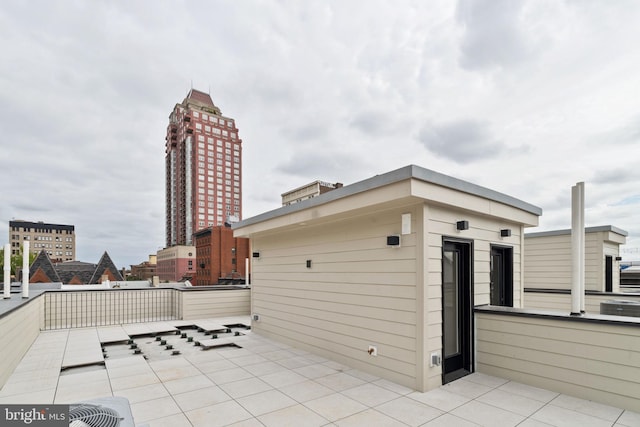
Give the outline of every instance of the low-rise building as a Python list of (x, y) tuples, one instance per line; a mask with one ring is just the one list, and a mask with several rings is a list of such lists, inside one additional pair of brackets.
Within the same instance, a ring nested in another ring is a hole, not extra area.
[(234, 237), (232, 229), (226, 226), (216, 226), (200, 230), (194, 234), (194, 240), (196, 247), (196, 276), (195, 285), (201, 285), (232, 284), (246, 281), (246, 271), (245, 264), (249, 257), (249, 239)]
[(174, 282), (188, 280), (192, 280), (195, 275), (196, 247), (191, 245), (187, 246), (179, 245), (162, 249), (157, 252), (157, 260), (156, 271), (160, 281), (169, 282)]
[(344, 184), (340, 183), (331, 183), (323, 181), (315, 181), (311, 183), (297, 188), (281, 194), (282, 200), (282, 205), (285, 206), (315, 197), (337, 188), (341, 188)]
[(153, 278), (156, 274), (157, 262), (157, 254), (150, 254), (148, 261), (145, 261), (137, 265), (131, 265), (130, 276), (138, 280), (149, 280)]
[(104, 253), (97, 264), (86, 262), (74, 261), (70, 261), (58, 263), (53, 263), (46, 251), (42, 249), (30, 267), (30, 283), (57, 283), (77, 285), (98, 284), (108, 281), (123, 281), (124, 279), (106, 251)]
[(9, 222), (9, 241), (11, 245), (11, 251), (12, 255), (18, 254), (23, 241), (30, 241), (30, 252), (36, 254), (45, 250), (53, 262), (74, 261), (76, 258), (76, 243), (75, 228), (73, 225), (51, 224), (40, 221), (34, 222), (19, 220), (13, 220)]

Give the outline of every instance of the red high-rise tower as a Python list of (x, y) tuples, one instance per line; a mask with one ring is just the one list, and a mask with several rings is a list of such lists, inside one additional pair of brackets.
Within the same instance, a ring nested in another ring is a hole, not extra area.
[(223, 116), (219, 108), (215, 106), (209, 94), (191, 89), (185, 99), (174, 107), (167, 130), (166, 145), (166, 247), (178, 245), (193, 245), (193, 232), (207, 227), (219, 225), (242, 218), (242, 174), (241, 169), (242, 143), (233, 119)]

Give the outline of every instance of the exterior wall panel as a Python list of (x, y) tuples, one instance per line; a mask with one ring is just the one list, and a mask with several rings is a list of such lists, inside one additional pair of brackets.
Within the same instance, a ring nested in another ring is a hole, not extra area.
[[(253, 261), (253, 313), (261, 315), (261, 320), (253, 323), (255, 331), (312, 351), (338, 361), (393, 380), (411, 387), (416, 387), (416, 223), (412, 227), (412, 235), (402, 235), (400, 248), (386, 247), (386, 236), (400, 233), (400, 217), (407, 209), (365, 215), (336, 223), (329, 227), (305, 227), (265, 238), (255, 237), (252, 242), (253, 250), (260, 250), (261, 257)], [(377, 345), (378, 357), (373, 357), (366, 353), (369, 345)], [(311, 267), (307, 268), (306, 260), (311, 260)], [(412, 211), (415, 222), (416, 207)]]
[(497, 376), (586, 399), (636, 411), (640, 410), (640, 351), (640, 337), (637, 326), (604, 322), (587, 322), (539, 317), (515, 317), (476, 312), (477, 334), (477, 359), (479, 372)]
[(37, 296), (34, 300), (9, 313), (0, 318), (0, 342), (5, 343), (0, 348), (0, 359), (2, 362), (0, 365), (0, 389), (2, 387), (18, 365), (39, 334), (40, 329), (42, 306), (42, 298)]
[(182, 296), (182, 319), (187, 320), (209, 318), (239, 316), (245, 316), (250, 314), (251, 294), (251, 289), (239, 289), (235, 290), (187, 291), (181, 292)]
[[(563, 293), (531, 292), (526, 292), (525, 295), (526, 308), (545, 310), (553, 310), (567, 313), (571, 311), (571, 296), (570, 292)], [(600, 314), (600, 303), (612, 300), (623, 300), (640, 302), (640, 294), (620, 293), (608, 294), (610, 293), (588, 293), (585, 298), (585, 312), (593, 314)]]
[[(533, 233), (525, 237), (525, 243), (524, 254), (526, 262), (524, 271), (526, 288), (543, 289), (571, 289), (571, 237), (570, 230), (559, 230), (554, 232)], [(619, 245), (625, 241), (626, 232), (621, 230), (615, 231), (604, 231), (614, 227), (607, 226), (586, 228), (585, 237), (585, 290), (605, 292), (605, 255), (613, 256), (614, 260), (619, 255)], [(613, 268), (613, 292), (619, 291), (619, 263), (614, 261)]]

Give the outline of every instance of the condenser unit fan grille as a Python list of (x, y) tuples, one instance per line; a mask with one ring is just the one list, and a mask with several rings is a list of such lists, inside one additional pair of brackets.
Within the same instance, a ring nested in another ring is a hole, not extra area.
[(70, 426), (75, 427), (116, 427), (120, 426), (122, 418), (116, 411), (105, 406), (81, 403), (82, 404), (74, 404), (70, 406), (69, 415)]

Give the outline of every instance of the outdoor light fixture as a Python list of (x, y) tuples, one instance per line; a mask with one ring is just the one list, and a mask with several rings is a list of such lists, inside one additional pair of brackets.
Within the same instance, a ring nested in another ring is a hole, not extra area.
[(501, 229), (500, 232), (501, 237), (510, 237), (511, 235), (511, 229)]
[(464, 220), (466, 221), (458, 221), (456, 224), (457, 231), (458, 230), (467, 230), (469, 229), (469, 225), (468, 221)]
[(255, 258), (259, 258), (260, 256), (260, 252), (252, 252), (252, 257)]
[(311, 260), (306, 260), (306, 266), (307, 268), (311, 268)]
[(391, 236), (387, 236), (387, 246), (398, 247), (400, 246), (400, 236), (398, 235), (389, 235)]
[(616, 256), (615, 259), (617, 261), (621, 261), (622, 259), (622, 257), (620, 256)]

